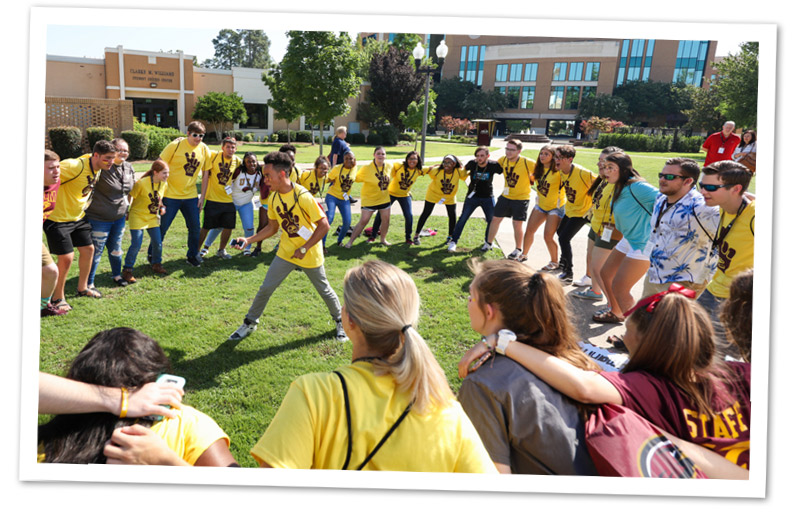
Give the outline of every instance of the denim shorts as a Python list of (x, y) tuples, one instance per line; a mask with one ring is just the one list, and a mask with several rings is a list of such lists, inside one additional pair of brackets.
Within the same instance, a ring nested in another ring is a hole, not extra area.
[(560, 218), (563, 218), (565, 215), (565, 206), (563, 206), (549, 210), (543, 210), (538, 204), (534, 205), (534, 210), (547, 215), (556, 215)]

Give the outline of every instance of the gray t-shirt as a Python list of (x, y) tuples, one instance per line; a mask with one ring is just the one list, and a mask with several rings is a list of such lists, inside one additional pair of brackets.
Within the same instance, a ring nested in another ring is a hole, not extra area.
[(86, 210), (86, 218), (109, 222), (116, 221), (125, 216), (128, 207), (127, 196), (134, 186), (134, 170), (130, 162), (124, 161), (119, 165), (113, 164), (108, 171), (102, 171), (99, 176), (93, 192), (91, 204)]
[(596, 470), (589, 455), (584, 439), (584, 424), (576, 405), (516, 362), (504, 356), (497, 355), (466, 377), (458, 394), (458, 399), (478, 432), (493, 462), (509, 465), (514, 474), (597, 475)]

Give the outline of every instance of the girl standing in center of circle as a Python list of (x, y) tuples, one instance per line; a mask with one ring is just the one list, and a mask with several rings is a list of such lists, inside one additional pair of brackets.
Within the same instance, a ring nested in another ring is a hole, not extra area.
[(419, 245), (419, 235), (433, 209), (436, 204), (444, 204), (447, 210), (448, 218), (448, 235), (446, 243), (451, 243), (456, 223), (456, 195), (460, 180), (466, 180), (468, 173), (463, 167), (459, 159), (451, 154), (446, 156), (440, 165), (423, 168), (423, 173), (431, 176), (431, 181), (426, 192), (425, 203), (422, 213), (419, 218), (413, 241), (414, 244)]
[(390, 180), (390, 173), (385, 162), (386, 154), (384, 147), (380, 146), (375, 148), (372, 162), (360, 168), (355, 178), (356, 182), (364, 183), (361, 193), (361, 217), (345, 247), (350, 248), (353, 242), (362, 232), (371, 218), (374, 212), (380, 212), (382, 219), (382, 226), (380, 230), (382, 244), (386, 246), (391, 244), (386, 240), (390, 219), (390, 195), (388, 191)]

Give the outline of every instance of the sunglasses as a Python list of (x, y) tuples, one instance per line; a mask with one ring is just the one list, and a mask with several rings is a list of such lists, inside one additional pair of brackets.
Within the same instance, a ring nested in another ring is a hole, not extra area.
[(196, 138), (203, 139), (204, 137), (204, 133), (191, 133), (190, 136)]
[(674, 179), (680, 178), (685, 179), (690, 177), (676, 174), (667, 174), (659, 173), (658, 175), (659, 179), (665, 179), (669, 181), (676, 180)]
[(710, 192), (714, 192), (720, 189), (721, 188), (728, 188), (736, 185), (723, 185), (725, 184), (718, 185), (699, 183), (698, 184), (698, 189), (702, 189), (707, 191)]

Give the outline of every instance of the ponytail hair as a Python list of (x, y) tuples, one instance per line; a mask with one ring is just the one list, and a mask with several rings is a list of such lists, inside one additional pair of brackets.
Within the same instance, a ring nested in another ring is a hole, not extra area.
[(160, 159), (156, 159), (151, 165), (150, 169), (144, 173), (142, 177), (150, 177), (154, 175), (154, 173), (159, 173), (168, 168), (166, 162)]
[(479, 306), (493, 305), (500, 313), (504, 326), (515, 333), (518, 341), (560, 358), (583, 370), (599, 370), (598, 366), (578, 346), (578, 335), (573, 324), (564, 289), (558, 280), (551, 275), (534, 272), (528, 267), (518, 262), (509, 260), (483, 261), (473, 258), (468, 265), (475, 275), (472, 285), (477, 295)]
[(412, 401), (412, 409), (421, 414), (435, 406), (440, 407), (450, 402), (454, 397), (443, 371), (425, 341), (415, 328), (419, 318), (419, 297), (415, 284), (409, 275), (394, 265), (379, 261), (368, 261), (349, 270), (345, 273), (343, 293), (344, 309), (363, 334), (371, 354), (381, 359), (373, 362), (376, 375), (391, 374), (400, 391), (408, 393)]
[(606, 161), (612, 162), (618, 166), (619, 170), (619, 178), (615, 185), (613, 197), (613, 201), (616, 201), (620, 195), (624, 187), (631, 181), (635, 182), (644, 180), (640, 174), (633, 167), (631, 157), (624, 152), (613, 152), (606, 157)]
[[(540, 149), (537, 158), (533, 173), (534, 177), (534, 180), (538, 182), (541, 179), (545, 172), (550, 172), (556, 170), (555, 159), (556, 147), (555, 145), (547, 144)], [(542, 151), (548, 151), (551, 155), (551, 160), (547, 171), (545, 171), (543, 162), (541, 162), (540, 155)]]

